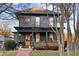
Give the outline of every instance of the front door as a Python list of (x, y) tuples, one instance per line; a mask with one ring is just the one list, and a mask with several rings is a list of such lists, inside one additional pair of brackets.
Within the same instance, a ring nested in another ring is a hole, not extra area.
[(30, 42), (30, 38), (31, 40), (30, 34), (26, 34), (25, 39), (26, 40), (25, 43), (26, 47), (29, 48), (30, 48), (31, 43)]

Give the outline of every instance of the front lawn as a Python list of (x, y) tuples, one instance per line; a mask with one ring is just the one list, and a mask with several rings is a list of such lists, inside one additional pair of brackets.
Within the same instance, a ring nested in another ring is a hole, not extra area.
[(59, 56), (58, 51), (46, 50), (34, 50), (31, 52), (31, 56)]
[(4, 51), (0, 50), (0, 56), (16, 56), (16, 50), (12, 51)]
[[(31, 52), (31, 56), (59, 56), (59, 52), (58, 51), (48, 50), (34, 50)], [(74, 56), (74, 51), (71, 51), (70, 56)], [(79, 51), (78, 49), (76, 57), (77, 56), (79, 56)], [(67, 56), (67, 52), (64, 52), (64, 56)]]
[[(59, 56), (59, 52), (58, 51), (48, 50), (32, 50), (31, 54), (29, 55), (32, 56)], [(4, 51), (0, 50), (0, 56), (16, 56), (16, 54), (17, 50), (11, 51), (12, 50), (8, 51)], [(71, 56), (74, 56), (74, 51), (71, 51)], [(67, 52), (64, 52), (64, 56), (67, 56)], [(77, 52), (77, 56), (79, 56), (79, 49)]]

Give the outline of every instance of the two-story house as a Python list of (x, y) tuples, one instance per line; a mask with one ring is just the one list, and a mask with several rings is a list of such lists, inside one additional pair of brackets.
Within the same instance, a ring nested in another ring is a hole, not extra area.
[(58, 18), (58, 15), (60, 14), (56, 13), (53, 14), (53, 11), (50, 11), (43, 8), (37, 7), (33, 7), (35, 8), (31, 8), (21, 11), (15, 13), (17, 17), (17, 18), (19, 21), (19, 27), (15, 27), (15, 28), (17, 31), (17, 32), (14, 36), (16, 41), (19, 42), (23, 42), (26, 47), (34, 46), (35, 43), (43, 41), (47, 42), (47, 41), (51, 39), (51, 40), (55, 40), (54, 39), (56, 40), (56, 35), (55, 34), (52, 30), (50, 26), (51, 24), (55, 30), (54, 24), (55, 26), (54, 22), (53, 17), (54, 14), (56, 18), (57, 16)]

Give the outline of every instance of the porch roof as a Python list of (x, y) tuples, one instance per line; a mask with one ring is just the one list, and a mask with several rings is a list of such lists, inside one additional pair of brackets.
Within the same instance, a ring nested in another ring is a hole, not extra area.
[[(52, 27), (16, 27), (14, 28), (20, 32), (33, 32), (31, 31), (36, 32), (52, 32), (54, 31), (50, 28)], [(56, 30), (56, 27), (53, 27), (54, 30)], [(61, 27), (57, 27), (58, 31), (60, 28)]]
[(48, 16), (46, 15), (50, 16), (54, 16), (54, 15), (58, 17), (59, 15), (60, 17), (60, 13), (54, 13), (53, 15), (53, 12), (49, 13), (35, 13), (37, 12), (32, 13), (26, 12), (28, 13), (16, 13), (16, 15), (22, 15), (33, 16)]

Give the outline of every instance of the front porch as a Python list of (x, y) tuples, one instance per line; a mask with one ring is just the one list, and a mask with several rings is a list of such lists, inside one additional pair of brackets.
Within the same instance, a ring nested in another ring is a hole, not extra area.
[[(47, 45), (47, 43), (51, 42), (52, 44), (49, 45), (52, 45), (53, 44), (53, 41), (57, 42), (56, 34), (54, 33), (50, 27), (15, 27), (15, 29), (19, 32), (16, 33), (14, 37), (16, 38), (14, 38), (18, 44), (18, 42), (20, 42), (24, 43), (21, 45), (25, 47), (31, 47), (31, 48), (35, 47), (38, 43), (43, 43), (43, 45)], [(54, 26), (53, 28), (55, 30), (56, 30)], [(59, 27), (58, 28), (59, 30)], [(28, 45), (29, 46), (27, 46), (27, 45)]]
[[(56, 35), (54, 33), (51, 32), (19, 32), (19, 33), (17, 33), (17, 40), (16, 41), (17, 41), (17, 43), (20, 43), (22, 45), (22, 47), (26, 47), (26, 48), (32, 48), (40, 44), (40, 47), (41, 45), (46, 45), (48, 42), (51, 45), (54, 43), (54, 40), (56, 42)], [(41, 43), (41, 44), (40, 43)], [(51, 43), (52, 43), (52, 44)]]

